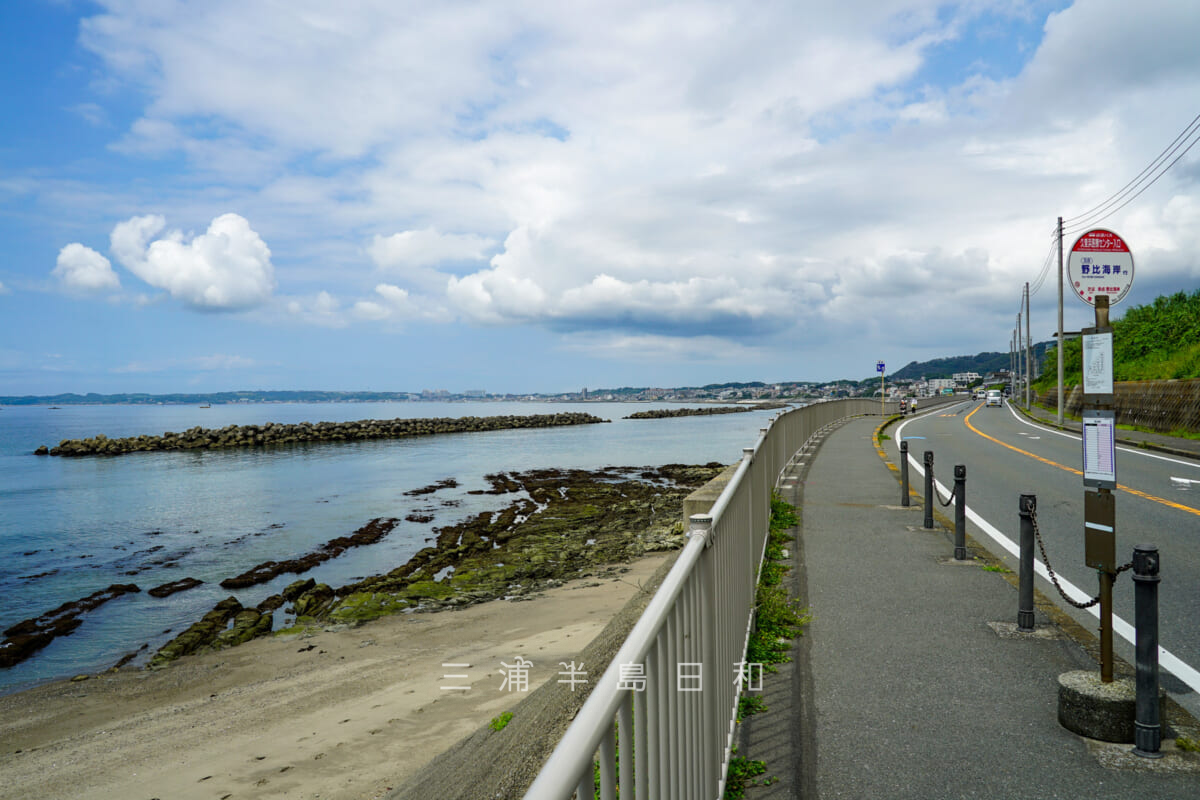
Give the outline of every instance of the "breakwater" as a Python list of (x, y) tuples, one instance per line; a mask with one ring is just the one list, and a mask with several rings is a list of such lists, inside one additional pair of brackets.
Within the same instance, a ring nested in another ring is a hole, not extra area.
[(36, 455), (67, 456), (118, 455), (136, 452), (238, 448), (299, 443), (360, 441), (456, 433), (567, 426), (609, 422), (587, 413), (559, 413), (543, 415), (375, 420), (286, 424), (268, 423), (261, 425), (231, 425), (218, 429), (195, 427), (179, 433), (169, 431), (162, 434), (110, 439), (103, 434), (84, 439), (65, 439), (53, 448), (43, 446), (34, 451)]
[(639, 412), (623, 417), (630, 420), (674, 418), (678, 417), (699, 416), (749, 412), (756, 409), (746, 406), (713, 406), (702, 408), (660, 409)]
[(753, 405), (709, 405), (705, 408), (660, 408), (647, 411), (639, 411), (623, 418), (627, 420), (665, 420), (680, 416), (711, 416), (715, 414), (741, 414), (747, 411), (764, 411), (787, 407), (787, 403), (757, 403)]

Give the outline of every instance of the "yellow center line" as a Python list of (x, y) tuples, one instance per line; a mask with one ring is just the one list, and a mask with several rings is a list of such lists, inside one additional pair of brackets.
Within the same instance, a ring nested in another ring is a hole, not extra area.
[[(964, 422), (968, 428), (978, 435), (988, 440), (1047, 465), (1055, 467), (1079, 476), (1084, 475), (1081, 471), (1042, 457), (1004, 442), (981, 431), (971, 424), (970, 418), (984, 406), (978, 406), (964, 418)], [(1130, 494), (1145, 499), (1150, 500), (1175, 509), (1200, 516), (1200, 509), (1180, 504), (1118, 483), (1117, 488)]]

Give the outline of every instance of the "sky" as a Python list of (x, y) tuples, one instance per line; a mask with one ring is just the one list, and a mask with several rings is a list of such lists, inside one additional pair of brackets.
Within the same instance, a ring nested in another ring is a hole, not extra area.
[[(0, 10), (0, 395), (276, 389), (551, 393), (596, 388), (870, 377), (881, 359), (889, 372), (911, 361), (1008, 349), (1026, 281), (1032, 283), (1032, 338), (1047, 341), (1056, 327), (1055, 219), (1079, 217), (1118, 192), (1163, 152), (1200, 112), (1200, 11), (1179, 0), (964, 0), (840, 0), (836, 3), (647, 1), (403, 2), (399, 0), (10, 0)], [(1125, 207), (1091, 221), (1124, 236), (1136, 259), (1134, 288), (1115, 311), (1200, 285), (1200, 146)], [(1066, 329), (1092, 325), (1092, 308), (1066, 293)]]

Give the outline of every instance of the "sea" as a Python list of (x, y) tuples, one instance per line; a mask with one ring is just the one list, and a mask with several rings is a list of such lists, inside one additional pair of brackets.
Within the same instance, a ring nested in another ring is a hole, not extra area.
[[(486, 474), (540, 468), (581, 468), (736, 462), (776, 411), (645, 420), (623, 420), (632, 412), (681, 406), (667, 403), (394, 402), (390, 403), (248, 403), (221, 405), (89, 405), (0, 407), (0, 631), (114, 584), (134, 583), (143, 591), (122, 595), (83, 615), (81, 625), (22, 663), (0, 671), (0, 695), (54, 680), (105, 671), (127, 654), (137, 652), (132, 665), (144, 664), (158, 648), (229, 595), (250, 607), (302, 576), (338, 586), (400, 566), (434, 537), (434, 529), (507, 504), (512, 498), (469, 494), (487, 487)], [(545, 414), (582, 411), (612, 421), (608, 424), (457, 434), (362, 442), (322, 443), (231, 450), (141, 453), (112, 457), (69, 458), (32, 455), (37, 447), (103, 433), (110, 438), (233, 425), (381, 419)], [(237, 591), (222, 589), (218, 583), (265, 561), (298, 557), (379, 517), (404, 518), (416, 511), (434, 518), (426, 523), (403, 522), (379, 543), (349, 550), (302, 575), (285, 574), (268, 583)], [(158, 600), (145, 590), (187, 577), (203, 580), (202, 586)], [(452, 477), (460, 485), (417, 497), (405, 493)]]

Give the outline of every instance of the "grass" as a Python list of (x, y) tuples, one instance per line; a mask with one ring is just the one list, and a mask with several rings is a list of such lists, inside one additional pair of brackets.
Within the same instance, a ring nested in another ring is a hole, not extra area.
[(1188, 752), (1200, 752), (1200, 742), (1185, 736), (1179, 736), (1176, 740), (1176, 746), (1181, 750)]
[(761, 571), (756, 600), (755, 630), (751, 633), (747, 650), (746, 661), (753, 664), (762, 664), (764, 670), (771, 672), (778, 671), (774, 665), (790, 661), (788, 654), (791, 641), (801, 635), (804, 627), (812, 619), (807, 609), (801, 607), (798, 600), (790, 600), (781, 580), (788, 568), (779, 563), (785, 546), (794, 539), (786, 531), (799, 523), (794, 508), (776, 495), (771, 500), (771, 519), (764, 565)]
[(491, 720), (489, 726), (492, 730), (498, 732), (504, 729), (513, 717), (513, 713), (506, 711)]
[[(731, 759), (728, 770), (724, 796), (724, 800), (741, 800), (745, 795), (745, 791), (748, 786), (760, 785), (755, 778), (766, 773), (766, 763), (760, 760), (751, 760), (735, 754)], [(769, 779), (761, 785), (768, 785)]]
[[(747, 664), (761, 664), (764, 671), (776, 672), (776, 664), (790, 661), (788, 654), (792, 640), (800, 636), (811, 617), (807, 609), (801, 608), (798, 601), (789, 599), (782, 578), (789, 568), (781, 563), (786, 545), (794, 539), (787, 531), (800, 523), (795, 508), (773, 493), (768, 539), (756, 597), (755, 629), (750, 634), (746, 655)], [(727, 772), (724, 800), (742, 800), (748, 786), (767, 786), (777, 781), (775, 777), (758, 778), (766, 773), (766, 763), (736, 755), (736, 747)], [(769, 710), (760, 695), (750, 694), (739, 697), (737, 719), (739, 723), (746, 717)]]
[(980, 568), (986, 571), (998, 573), (1012, 573), (1012, 570), (1002, 565), (985, 565)]
[(738, 705), (737, 722), (742, 722), (744, 718), (760, 713), (763, 713), (769, 710), (761, 696), (757, 694), (739, 696)]

